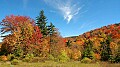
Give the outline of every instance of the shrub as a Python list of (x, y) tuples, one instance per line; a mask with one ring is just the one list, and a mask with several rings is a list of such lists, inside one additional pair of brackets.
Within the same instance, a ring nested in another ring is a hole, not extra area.
[(115, 57), (111, 55), (110, 54), (109, 62), (114, 63), (115, 61)]
[(32, 54), (28, 54), (24, 57), (29, 57), (31, 59), (35, 56)]
[(14, 54), (8, 54), (7, 57), (9, 61), (14, 60), (12, 59), (16, 59), (15, 58)]
[(94, 59), (96, 60), (100, 60), (101, 58), (100, 54), (96, 53), (94, 53)]
[(29, 62), (30, 60), (30, 58), (28, 57), (26, 57), (21, 61), (25, 62)]
[(115, 58), (115, 62), (118, 63), (120, 63), (120, 54), (118, 57), (118, 54)]
[(48, 58), (50, 59), (48, 60), (55, 60), (55, 57), (54, 59), (53, 55), (50, 54)]
[(81, 58), (81, 52), (77, 50), (75, 51), (73, 51), (72, 55), (72, 59), (77, 60)]
[(19, 60), (15, 59), (14, 58), (11, 62), (12, 65), (18, 65), (19, 64)]
[(61, 62), (66, 62), (70, 60), (70, 59), (67, 55), (65, 51), (63, 51), (62, 50), (61, 55), (58, 56), (58, 61)]
[(82, 59), (81, 62), (82, 63), (91, 63), (92, 61), (92, 60), (86, 57)]
[(8, 60), (6, 56), (4, 55), (0, 57), (0, 60), (3, 61), (7, 61)]
[(25, 55), (25, 58), (23, 58), (23, 62), (29, 62), (32, 58), (33, 60), (34, 55), (32, 54), (29, 54)]
[(19, 47), (21, 46), (17, 46), (16, 50), (15, 48), (13, 54), (16, 56), (14, 57), (19, 57), (23, 56), (23, 50)]

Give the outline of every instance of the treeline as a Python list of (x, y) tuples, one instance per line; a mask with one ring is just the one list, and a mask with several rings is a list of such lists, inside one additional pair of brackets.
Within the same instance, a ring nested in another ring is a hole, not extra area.
[(78, 45), (82, 48), (79, 48), (82, 54), (82, 58), (86, 57), (95, 61), (95, 62), (98, 61), (104, 61), (114, 63), (119, 63), (120, 61), (120, 23), (116, 23), (118, 24), (113, 24), (106, 26), (93, 30), (90, 31), (78, 36), (79, 37), (73, 38), (65, 38), (68, 40), (67, 44), (70, 45), (75, 46), (77, 45), (78, 47)]
[(18, 60), (22, 60), (28, 62), (36, 62), (40, 61), (51, 60), (59, 62), (65, 62), (74, 60), (75, 61), (80, 61), (86, 63), (93, 63), (101, 61), (106, 61), (114, 63), (119, 63), (120, 61), (120, 24), (115, 24), (107, 26), (85, 33), (84, 34), (77, 37), (67, 38), (62, 38), (59, 33), (57, 28), (54, 26), (52, 22), (51, 21), (48, 25), (47, 18), (44, 14), (44, 13), (43, 9), (38, 16), (37, 15), (36, 20), (31, 19), (30, 17), (24, 16), (17, 16), (13, 15), (7, 16), (0, 22), (0, 25), (2, 26), (1, 30), (0, 28), (1, 34), (10, 33), (9, 35), (3, 36), (4, 37), (1, 45), (0, 52), (0, 56), (1, 56), (0, 60), (9, 61), (13, 61), (14, 59)]
[(7, 56), (11, 58), (6, 59), (8, 60), (19, 59), (17, 60), (22, 59), (30, 58), (29, 59), (30, 61), (31, 57), (29, 56), (40, 57), (46, 59), (48, 59), (50, 55), (51, 56), (58, 57), (58, 55), (61, 55), (61, 51), (65, 49), (65, 42), (62, 41), (64, 41), (62, 37), (60, 36), (58, 31), (56, 27), (52, 24), (52, 22), (49, 23), (51, 24), (48, 24), (46, 16), (45, 17), (44, 12), (43, 10), (41, 11), (40, 12), (39, 16), (36, 17), (36, 20), (31, 19), (30, 17), (24, 16), (13, 16), (15, 15), (6, 16), (5, 19), (3, 19), (0, 23), (0, 25), (2, 26), (1, 30), (0, 28), (1, 34), (10, 33), (9, 35), (3, 36), (1, 37), (4, 37), (2, 43), (0, 51), (0, 55), (5, 57), (7, 58)]

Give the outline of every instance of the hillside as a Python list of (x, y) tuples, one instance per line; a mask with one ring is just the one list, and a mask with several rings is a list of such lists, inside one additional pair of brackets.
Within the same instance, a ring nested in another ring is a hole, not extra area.
[(107, 26), (100, 27), (102, 28), (97, 28), (97, 29), (86, 32), (81, 35), (77, 36), (72, 36), (74, 37), (70, 36), (72, 37), (66, 37), (65, 39), (74, 41), (75, 42), (83, 42), (83, 40), (88, 40), (88, 39), (92, 40), (97, 38), (97, 39), (101, 38), (99, 39), (105, 39), (103, 38), (109, 37), (113, 39), (119, 39), (120, 37), (120, 23), (116, 24), (112, 24)]
[[(116, 24), (112, 24), (107, 26), (104, 26), (100, 28), (93, 30), (90, 31), (82, 34), (83, 35), (79, 35), (76, 39), (76, 42), (85, 40), (90, 40), (95, 41), (93, 40), (98, 41), (102, 41), (108, 38), (111, 38), (113, 42), (114, 40), (115, 43), (119, 43), (120, 39), (119, 41), (120, 37), (120, 23)], [(83, 39), (84, 40), (82, 40), (82, 39)]]
[(103, 61), (109, 61), (107, 60), (112, 61), (114, 61), (110, 58), (117, 58), (117, 62), (119, 62), (120, 60), (120, 23), (116, 24), (112, 24), (107, 26), (104, 26), (100, 28), (93, 30), (87, 32), (82, 34), (75, 38), (70, 37), (66, 38), (67, 40), (67, 44), (71, 44), (73, 46), (77, 45), (78, 46), (81, 48), (79, 49), (82, 53), (82, 56), (91, 58), (92, 60), (93, 56), (92, 58), (92, 53), (89, 52), (93, 52), (95, 54), (93, 55), (97, 57), (95, 58)]

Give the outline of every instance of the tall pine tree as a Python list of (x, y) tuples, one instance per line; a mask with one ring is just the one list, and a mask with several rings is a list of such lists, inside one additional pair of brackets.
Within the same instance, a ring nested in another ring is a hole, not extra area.
[(48, 27), (49, 32), (48, 32), (50, 36), (54, 33), (55, 33), (55, 27), (51, 22), (50, 25)]
[(39, 16), (36, 17), (37, 22), (36, 23), (37, 27), (38, 25), (40, 29), (42, 34), (43, 34), (44, 37), (48, 35), (48, 31), (47, 27), (46, 23), (47, 25), (47, 19), (45, 15), (44, 16), (44, 12), (45, 11), (41, 10)]

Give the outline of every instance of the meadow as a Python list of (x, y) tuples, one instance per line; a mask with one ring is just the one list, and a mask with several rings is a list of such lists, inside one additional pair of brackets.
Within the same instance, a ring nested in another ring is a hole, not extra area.
[(51, 61), (46, 61), (44, 62), (37, 62), (33, 63), (23, 62), (19, 62), (19, 64), (15, 65), (11, 65), (10, 62), (0, 62), (0, 67), (120, 67), (120, 64), (110, 64), (105, 62), (93, 63), (88, 64), (82, 63), (78, 62), (80, 61), (75, 61), (62, 63)]

